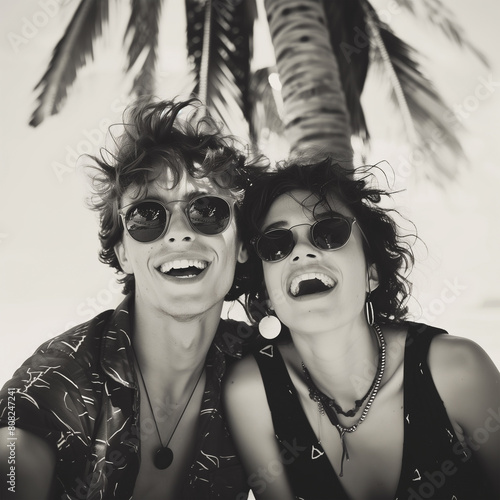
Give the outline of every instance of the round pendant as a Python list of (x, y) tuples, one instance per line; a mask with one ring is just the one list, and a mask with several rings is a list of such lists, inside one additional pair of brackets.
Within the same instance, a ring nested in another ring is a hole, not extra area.
[(156, 468), (162, 470), (168, 468), (171, 464), (173, 460), (173, 453), (171, 449), (167, 447), (160, 447), (156, 452), (154, 458), (154, 464)]

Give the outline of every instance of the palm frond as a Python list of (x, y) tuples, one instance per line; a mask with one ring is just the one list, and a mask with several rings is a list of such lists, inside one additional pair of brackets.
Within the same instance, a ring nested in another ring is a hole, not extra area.
[(248, 129), (242, 130), (242, 123), (250, 121), (249, 88), (249, 81), (251, 57), (251, 45), (256, 8), (253, 0), (249, 2), (234, 2), (186, 0), (188, 53), (194, 64), (197, 82), (194, 94), (202, 99), (210, 111), (221, 119), (232, 133), (242, 136), (248, 136)]
[(458, 23), (452, 10), (445, 5), (441, 0), (420, 0), (415, 4), (413, 0), (395, 0), (399, 5), (408, 10), (411, 14), (424, 19), (431, 24), (437, 27), (445, 36), (459, 47), (467, 49), (480, 61), (487, 67), (489, 67), (489, 63), (485, 55), (467, 38), (464, 28)]
[[(465, 156), (457, 135), (459, 128), (456, 120), (450, 120), (452, 113), (430, 81), (423, 73), (417, 60), (417, 55), (416, 51), (394, 34), (386, 24), (381, 21), (372, 9), (368, 17), (372, 20), (371, 26), (379, 35), (372, 38), (377, 42), (374, 46), (374, 62), (380, 65), (385, 73), (392, 73), (393, 95), (400, 109), (403, 101), (406, 108), (402, 110), (403, 118), (407, 127), (414, 128), (415, 134), (410, 131), (412, 146), (415, 147), (431, 161), (436, 161), (436, 153), (446, 151), (456, 160)], [(440, 162), (435, 173), (451, 177), (456, 173), (453, 168), (446, 170)]]
[(323, 0), (324, 8), (329, 30), (331, 44), (338, 64), (342, 87), (345, 95), (347, 107), (349, 112), (351, 129), (354, 134), (361, 138), (364, 143), (368, 142), (369, 136), (361, 103), (361, 95), (366, 78), (369, 64), (369, 43), (366, 39), (365, 45), (362, 37), (366, 37), (367, 32), (364, 12), (358, 1), (348, 0)]
[(60, 106), (67, 94), (68, 89), (74, 81), (78, 70), (86, 64), (88, 56), (93, 60), (93, 41), (102, 34), (102, 27), (108, 18), (108, 0), (81, 0), (63, 36), (54, 49), (48, 69), (34, 89), (42, 88), (38, 98), (38, 105), (31, 118), (30, 125), (36, 127), (47, 117), (58, 112)]
[[(394, 62), (401, 54), (397, 51), (389, 52), (381, 30), (388, 30), (387, 26), (381, 22), (373, 7), (367, 1), (363, 7), (365, 14), (366, 25), (370, 34), (371, 43), (375, 50), (375, 58), (381, 65), (391, 85), (394, 97), (400, 112), (407, 136), (410, 142), (415, 144), (417, 141), (417, 135), (411, 114), (403, 87), (397, 73), (397, 69)], [(406, 61), (409, 63), (413, 61)]]
[(138, 0), (132, 0), (131, 3), (132, 8), (125, 34), (125, 39), (130, 34), (132, 34), (128, 50), (128, 60), (127, 73), (132, 68), (141, 54), (144, 50), (148, 51), (147, 55), (141, 68), (134, 79), (132, 91), (137, 95), (153, 94), (154, 90), (154, 78), (158, 44), (159, 23), (162, 1)]

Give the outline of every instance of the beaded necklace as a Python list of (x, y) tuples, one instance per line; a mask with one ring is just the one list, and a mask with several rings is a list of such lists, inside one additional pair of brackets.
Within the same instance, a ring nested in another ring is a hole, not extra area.
[[(345, 412), (341, 408), (336, 401), (323, 393), (315, 384), (310, 376), (309, 372), (303, 362), (302, 366), (309, 391), (310, 398), (318, 404), (319, 413), (327, 415), (332, 425), (338, 430), (342, 445), (342, 449), (341, 470), (339, 476), (343, 477), (343, 466), (345, 458), (349, 462), (349, 456), (345, 440), (345, 434), (355, 432), (360, 424), (365, 420), (368, 413), (378, 392), (384, 374), (386, 361), (386, 344), (381, 329), (377, 324), (372, 324), (376, 333), (379, 345), (379, 360), (376, 375), (368, 391), (361, 400), (357, 400), (354, 408)], [(350, 426), (345, 426), (340, 423), (336, 411), (346, 416), (354, 416), (368, 396), (370, 395), (366, 405), (358, 421), (354, 424)]]

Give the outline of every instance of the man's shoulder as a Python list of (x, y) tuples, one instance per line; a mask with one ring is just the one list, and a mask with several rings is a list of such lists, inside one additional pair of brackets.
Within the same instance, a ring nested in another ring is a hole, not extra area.
[(36, 386), (35, 380), (43, 380), (46, 387), (53, 387), (50, 382), (56, 372), (60, 377), (67, 379), (68, 383), (73, 384), (83, 382), (82, 378), (89, 377), (95, 372), (100, 360), (102, 338), (113, 311), (105, 311), (88, 321), (72, 328), (58, 336), (47, 341), (37, 348), (34, 353), (25, 360), (0, 392), (1, 398), (6, 387), (21, 389), (25, 390), (27, 386)]
[(6, 410), (10, 394), (15, 398), (17, 425), (42, 437), (48, 433), (50, 429), (59, 429), (58, 421), (73, 422), (70, 426), (74, 430), (80, 421), (79, 415), (89, 415), (97, 410), (96, 402), (102, 386), (100, 363), (101, 344), (113, 311), (105, 311), (87, 322), (76, 326), (41, 345), (31, 356), (26, 359), (0, 391), (0, 424), (6, 425)]
[(113, 312), (111, 309), (103, 312), (86, 322), (73, 327), (65, 332), (47, 341), (43, 344), (35, 351), (34, 355), (48, 355), (56, 357), (66, 358), (78, 361), (84, 359), (87, 364), (91, 359), (99, 355), (103, 335), (106, 331), (106, 327)]

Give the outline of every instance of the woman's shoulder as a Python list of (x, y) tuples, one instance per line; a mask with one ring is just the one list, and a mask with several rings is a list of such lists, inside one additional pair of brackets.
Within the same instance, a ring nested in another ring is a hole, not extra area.
[(223, 391), (223, 401), (226, 414), (232, 431), (238, 439), (246, 440), (245, 436), (249, 429), (259, 429), (259, 436), (270, 436), (274, 434), (266, 392), (257, 362), (252, 355), (247, 355), (242, 359), (233, 364), (224, 378)]
[(484, 411), (488, 408), (498, 408), (500, 401), (500, 373), (492, 360), (482, 347), (470, 339), (452, 335), (437, 335), (433, 339), (429, 349), (428, 364), (436, 388), (450, 416), (462, 426), (471, 427), (479, 425), (484, 417)]
[[(464, 377), (470, 380), (484, 376), (481, 369), (487, 365), (493, 366), (492, 361), (483, 348), (471, 339), (450, 334), (446, 330), (421, 323), (407, 322), (409, 346), (416, 344), (420, 345), (422, 354), (427, 356), (427, 363), (434, 379), (447, 381), (451, 384)], [(395, 338), (399, 337), (396, 333)]]
[(232, 364), (224, 378), (223, 387), (225, 400), (233, 404), (244, 405), (253, 404), (257, 402), (265, 402), (265, 392), (258, 364), (253, 354), (247, 354), (240, 360)]
[(240, 360), (232, 364), (224, 378), (224, 394), (226, 399), (244, 404), (267, 404), (266, 393), (266, 386), (263, 379), (270, 374), (276, 374), (281, 368), (286, 371), (286, 366), (289, 355), (289, 350), (295, 350), (286, 343), (272, 343), (268, 342), (255, 346), (252, 352), (246, 355)]
[(258, 366), (256, 361), (254, 355), (251, 353), (245, 355), (242, 359), (237, 361), (232, 364), (224, 378), (224, 383), (226, 387), (236, 384), (241, 385), (253, 383), (260, 378)]
[(428, 359), (429, 367), (434, 374), (451, 377), (462, 374), (469, 376), (467, 377), (481, 376), (482, 369), (487, 364), (492, 363), (491, 359), (481, 346), (470, 339), (449, 334), (443, 334), (434, 336), (430, 345)]

